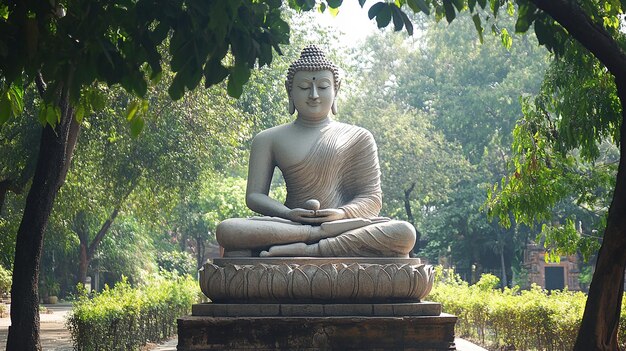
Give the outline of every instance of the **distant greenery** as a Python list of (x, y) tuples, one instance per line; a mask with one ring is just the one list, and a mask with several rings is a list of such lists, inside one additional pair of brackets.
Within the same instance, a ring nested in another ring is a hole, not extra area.
[(0, 266), (0, 295), (11, 292), (10, 291), (12, 275), (11, 271), (6, 269), (1, 265)]
[[(561, 350), (572, 350), (582, 318), (587, 296), (583, 293), (564, 290), (548, 292), (533, 284), (530, 290), (521, 291), (518, 287), (499, 289), (499, 279), (491, 274), (484, 274), (476, 284), (470, 286), (451, 270), (446, 270), (438, 266), (433, 290), (427, 299), (442, 303), (444, 312), (453, 314), (459, 317), (456, 327), (456, 335), (473, 340), (491, 349), (538, 350), (560, 351)], [(622, 303), (620, 337), (619, 342), (622, 348), (626, 345), (625, 325), (626, 319), (626, 309)]]
[(196, 281), (189, 276), (179, 276), (175, 274), (161, 276), (154, 276), (144, 285), (134, 288), (124, 278), (112, 288), (107, 287), (103, 292), (97, 293), (92, 297), (83, 294), (74, 304), (67, 321), (67, 326), (70, 331), (75, 350), (136, 350), (148, 342), (158, 342), (167, 338), (176, 333), (176, 318), (190, 313), (192, 304), (199, 301), (200, 291)]

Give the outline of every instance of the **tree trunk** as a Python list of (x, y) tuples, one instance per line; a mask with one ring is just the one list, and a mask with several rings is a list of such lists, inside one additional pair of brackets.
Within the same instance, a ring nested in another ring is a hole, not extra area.
[[(504, 254), (505, 243), (503, 242), (498, 242), (500, 257), (502, 273), (502, 287), (503, 289), (508, 286), (508, 282), (505, 263)], [(503, 238), (499, 238), (502, 239), (503, 241)]]
[(196, 246), (197, 251), (196, 253), (197, 265), (197, 269), (199, 269), (203, 266), (205, 258), (204, 259), (205, 251), (205, 246), (204, 239), (199, 235), (195, 237), (196, 241)]
[(624, 286), (624, 273), (626, 264), (626, 194), (626, 54), (612, 35), (607, 32), (601, 24), (597, 24), (576, 2), (568, 0), (529, 0), (540, 9), (549, 15), (566, 29), (570, 35), (593, 54), (607, 69), (614, 76), (622, 109), (622, 117), (620, 133), (620, 160), (613, 199), (610, 208), (602, 245), (599, 251), (595, 270), (590, 287), (587, 301), (581, 325), (574, 348), (577, 351), (606, 350), (618, 350), (617, 334)]
[(624, 276), (626, 265), (626, 213), (626, 125), (626, 109), (626, 77), (620, 80), (616, 79), (618, 94), (622, 107), (622, 120), (620, 132), (620, 160), (613, 199), (610, 207), (603, 241), (598, 256), (581, 325), (574, 350), (578, 351), (599, 350), (618, 350), (617, 336), (624, 285)]
[[(415, 227), (415, 220), (412, 211), (410, 200), (410, 195), (414, 189), (416, 184), (414, 181), (409, 188), (404, 191), (404, 205), (407, 216), (408, 222)], [(420, 231), (416, 229), (416, 240), (414, 246), (412, 250), (413, 254), (414, 255), (418, 253), (420, 249), (420, 245), (421, 235)]]
[(44, 128), (40, 141), (40, 148), (35, 172), (30, 190), (28, 194), (22, 220), (17, 233), (12, 285), (11, 290), (12, 302), (10, 315), (11, 319), (7, 342), (7, 350), (40, 350), (39, 332), (38, 289), (39, 267), (45, 231), (50, 213), (57, 193), (65, 178), (71, 159), (80, 127), (74, 118), (74, 111), (69, 105), (68, 90), (64, 89), (60, 100), (61, 114), (61, 119), (59, 123), (54, 129), (48, 125)]
[(93, 258), (98, 247), (119, 213), (120, 209), (140, 181), (138, 176), (131, 184), (128, 190), (122, 197), (117, 205), (103, 224), (91, 243), (89, 241), (89, 229), (85, 221), (86, 212), (80, 211), (76, 216), (74, 220), (74, 230), (78, 235), (80, 244), (79, 251), (79, 266), (78, 275), (79, 283), (85, 284), (87, 280), (87, 271), (90, 263)]
[(91, 260), (87, 253), (87, 248), (86, 244), (81, 241), (79, 251), (79, 260), (78, 279), (79, 283), (86, 284), (87, 270)]

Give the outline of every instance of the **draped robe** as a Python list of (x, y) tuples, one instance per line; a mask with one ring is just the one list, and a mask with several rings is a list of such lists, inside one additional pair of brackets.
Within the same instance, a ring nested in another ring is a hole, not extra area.
[[(344, 210), (348, 218), (360, 218), (371, 219), (377, 217), (382, 206), (382, 194), (380, 182), (380, 171), (376, 144), (370, 132), (362, 128), (338, 122), (334, 122), (323, 128), (320, 137), (303, 160), (297, 164), (281, 170), (287, 186), (287, 196), (285, 205), (290, 208), (302, 208), (305, 201), (316, 198), (320, 203), (320, 208), (336, 208)], [(415, 229), (407, 222), (388, 220), (382, 221), (378, 218), (378, 222), (347, 231), (335, 237), (323, 239), (318, 243), (322, 256), (378, 256), (385, 257), (406, 256), (413, 246), (415, 239)]]

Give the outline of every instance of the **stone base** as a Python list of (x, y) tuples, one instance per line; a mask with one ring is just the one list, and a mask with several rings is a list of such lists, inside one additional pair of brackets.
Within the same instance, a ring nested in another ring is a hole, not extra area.
[(357, 317), (353, 316), (333, 317), (215, 317), (192, 316), (184, 317), (178, 320), (178, 351), (219, 350), (408, 350), (431, 351), (456, 350), (454, 342), (454, 327), (457, 317), (445, 314), (437, 316), (373, 317)]
[(394, 303), (419, 302), (430, 292), (433, 284), (434, 276), (432, 267), (421, 263), (419, 259), (400, 258), (342, 258), (222, 258), (206, 263), (199, 272), (200, 287), (204, 294), (213, 302), (226, 303), (290, 303), (294, 304), (313, 303)]
[(196, 304), (192, 306), (192, 316), (223, 317), (306, 317), (361, 316), (397, 317), (412, 316), (437, 316), (441, 314), (442, 308), (440, 303), (424, 301), (420, 303), (396, 303), (364, 304), (246, 304), (232, 304), (210, 303)]

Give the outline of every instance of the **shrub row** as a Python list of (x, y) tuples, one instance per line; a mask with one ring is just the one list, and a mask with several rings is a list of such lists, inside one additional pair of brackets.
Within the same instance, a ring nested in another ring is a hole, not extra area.
[(70, 331), (75, 350), (135, 350), (149, 342), (159, 342), (176, 333), (176, 319), (181, 316), (189, 314), (192, 304), (198, 301), (200, 293), (198, 283), (191, 277), (169, 276), (171, 277), (156, 276), (144, 285), (137, 288), (132, 288), (125, 278), (113, 288), (106, 287), (104, 291), (91, 297), (83, 295), (74, 304), (67, 321), (67, 326)]
[[(456, 315), (459, 319), (456, 326), (456, 335), (470, 339), (492, 349), (537, 350), (572, 350), (581, 321), (587, 296), (583, 292), (557, 291), (549, 293), (534, 284), (530, 290), (521, 291), (517, 288), (500, 290), (498, 278), (490, 274), (483, 275), (477, 284), (470, 286), (451, 271), (446, 271), (438, 267), (436, 271), (436, 279), (434, 287), (428, 299), (442, 303), (444, 312)], [(626, 308), (623, 302), (620, 322), (619, 341), (623, 348), (626, 343)]]

